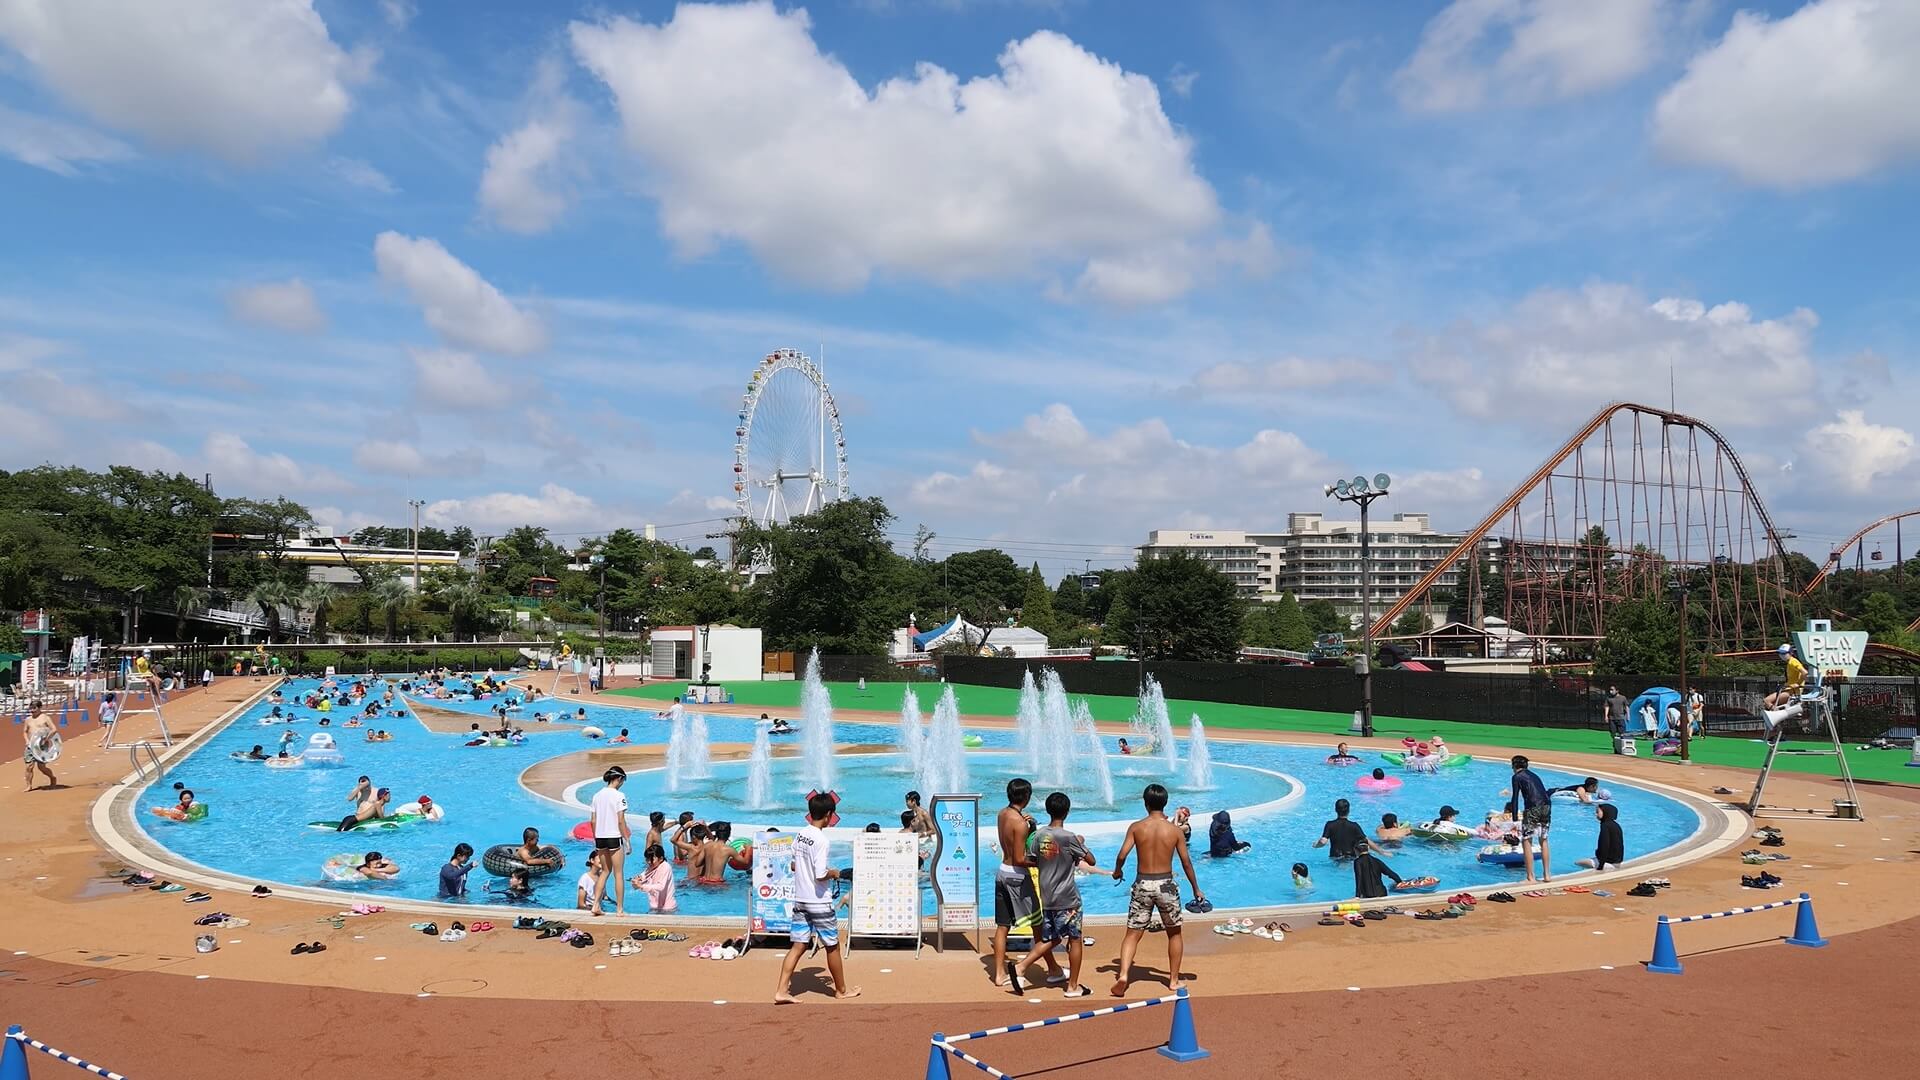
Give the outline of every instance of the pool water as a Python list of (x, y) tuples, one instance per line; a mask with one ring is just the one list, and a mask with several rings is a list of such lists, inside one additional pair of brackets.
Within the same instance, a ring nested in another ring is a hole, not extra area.
[[(153, 840), (193, 863), (248, 881), (330, 889), (347, 897), (435, 899), (438, 869), (461, 841), (476, 849), (517, 841), (529, 825), (568, 854), (564, 870), (536, 881), (536, 906), (570, 908), (588, 845), (568, 838), (600, 781), (584, 775), (561, 802), (533, 794), (518, 779), (534, 763), (601, 744), (582, 738), (577, 724), (533, 724), (530, 706), (514, 721), (528, 732), (523, 745), (467, 748), (461, 735), (431, 733), (412, 716), (373, 721), (396, 737), (387, 743), (364, 743), (364, 729), (341, 729), (345, 714), (337, 708), (331, 728), (345, 758), (341, 767), (278, 769), (229, 757), (263, 743), (270, 753), (282, 731), (292, 729), (303, 741), (317, 729), (310, 711), (298, 724), (263, 726), (271, 707), (261, 703), (206, 741), (139, 796), (139, 825)], [(1432, 819), (1442, 804), (1453, 804), (1470, 826), (1503, 802), (1511, 771), (1504, 762), (1476, 762), (1426, 775), (1387, 769), (1404, 784), (1388, 794), (1367, 794), (1355, 785), (1370, 769), (1329, 767), (1323, 748), (1215, 739), (1213, 790), (1190, 790), (1156, 760), (1111, 755), (1116, 808), (1080, 799), (1068, 823), (1086, 833), (1096, 859), (1109, 870), (1125, 822), (1138, 815), (1138, 792), (1147, 782), (1167, 782), (1174, 806), (1191, 806), (1196, 873), (1211, 901), (1222, 908), (1341, 900), (1353, 895), (1352, 871), (1312, 846), (1337, 797), (1351, 799), (1352, 817), (1371, 833), (1387, 811), (1410, 823)], [(670, 794), (659, 771), (636, 772), (626, 787), (636, 838), (644, 834), (648, 810), (792, 828), (801, 824), (803, 788), (792, 759), (775, 759), (775, 789), (791, 802), (764, 812), (743, 809), (744, 763), (715, 762), (712, 777)], [(1445, 844), (1413, 840), (1379, 853), (1403, 877), (1438, 876), (1444, 893), (1516, 883), (1521, 871), (1477, 862), (1480, 843)], [(1673, 798), (1610, 781), (1631, 862), (1685, 841), (1701, 826), (1697, 813)], [(838, 757), (846, 827), (872, 820), (894, 830), (911, 778), (895, 755)], [(361, 773), (393, 791), (393, 807), (426, 795), (445, 810), (445, 820), (343, 834), (308, 827), (312, 821), (336, 821), (353, 809), (346, 796)], [(978, 727), (984, 746), (968, 755), (974, 789), (982, 792), (982, 820), (989, 824), (1015, 766), (1014, 731)], [(1591, 807), (1556, 798), (1552, 839), (1554, 873), (1573, 873), (1575, 860), (1592, 855), (1598, 827)], [(731, 874), (727, 885), (677, 889), (683, 915), (742, 915), (749, 891), (745, 875)], [(652, 711), (587, 704), (587, 721), (611, 733), (628, 727), (636, 744), (663, 745), (670, 727)], [(322, 876), (327, 858), (381, 851), (404, 869), (391, 881), (343, 884)], [(1253, 849), (1225, 860), (1206, 857), (1207, 822), (1219, 808), (1232, 811), (1235, 831)], [(1123, 914), (1127, 892), (1102, 872), (1081, 879), (1087, 912)], [(173, 783), (184, 783), (210, 810), (204, 821), (176, 824), (148, 812), (176, 801)], [(892, 745), (897, 731), (893, 724), (836, 723), (837, 744)], [(749, 743), (758, 720), (709, 715), (712, 742)], [(483, 722), (494, 701), (433, 702), (434, 706), (472, 712)], [(477, 866), (469, 878), (469, 900), (483, 903), (490, 876)], [(1575, 783), (1580, 776), (1536, 767), (1549, 786)], [(1295, 861), (1308, 864), (1313, 884), (1296, 888), (1289, 870)], [(296, 679), (286, 687), (289, 699), (318, 684)], [(1036, 788), (1032, 810), (1039, 815), (1048, 788)], [(844, 844), (834, 845), (838, 865), (851, 861)], [(638, 872), (638, 854), (628, 858), (628, 873)], [(562, 697), (568, 713), (580, 705)]]

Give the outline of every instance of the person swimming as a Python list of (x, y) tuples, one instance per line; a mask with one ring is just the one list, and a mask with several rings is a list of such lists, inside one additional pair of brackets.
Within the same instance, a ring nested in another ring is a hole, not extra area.
[(1311, 889), (1313, 885), (1307, 865), (1302, 862), (1297, 862), (1292, 865), (1291, 874), (1294, 886), (1298, 889)]
[(1326, 758), (1328, 764), (1346, 764), (1357, 763), (1361, 760), (1358, 756), (1351, 753), (1347, 743), (1343, 741), (1337, 744), (1335, 752)]
[(363, 877), (372, 880), (385, 880), (397, 877), (401, 868), (378, 851), (371, 851), (366, 854), (361, 864), (354, 869)]
[(1215, 858), (1225, 858), (1250, 849), (1252, 843), (1238, 840), (1233, 829), (1229, 812), (1222, 810), (1214, 814), (1209, 829), (1209, 856)]

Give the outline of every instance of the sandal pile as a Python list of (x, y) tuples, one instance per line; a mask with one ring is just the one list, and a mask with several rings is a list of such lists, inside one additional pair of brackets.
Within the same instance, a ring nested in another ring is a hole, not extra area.
[(609, 948), (609, 956), (618, 957), (641, 954), (643, 950), (643, 945), (641, 941), (631, 938), (620, 938), (611, 942)]
[(746, 939), (729, 939), (723, 942), (711, 941), (691, 949), (688, 953), (689, 957), (697, 959), (728, 960), (736, 959), (746, 951)]

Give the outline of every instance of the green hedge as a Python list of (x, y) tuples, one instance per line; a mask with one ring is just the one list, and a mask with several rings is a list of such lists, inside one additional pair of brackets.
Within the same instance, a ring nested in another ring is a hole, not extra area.
[[(362, 672), (370, 668), (381, 673), (411, 672), (443, 666), (459, 670), (483, 671), (489, 669), (504, 671), (526, 663), (517, 650), (478, 645), (471, 649), (401, 650), (357, 650), (348, 648), (312, 649), (278, 653), (283, 666), (293, 672), (320, 672), (330, 665), (343, 674)], [(249, 651), (236, 650), (228, 654), (214, 653), (216, 671), (229, 671), (236, 660), (251, 660), (254, 654)]]

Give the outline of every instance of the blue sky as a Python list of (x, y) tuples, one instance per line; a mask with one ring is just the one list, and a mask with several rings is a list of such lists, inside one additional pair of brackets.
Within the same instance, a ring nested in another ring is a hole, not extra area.
[(903, 538), (924, 521), (951, 551), (991, 539), (1050, 570), (1115, 560), (1152, 527), (1273, 527), (1291, 510), (1322, 508), (1321, 482), (1360, 471), (1396, 474), (1395, 507), (1467, 527), (1600, 405), (1619, 398), (1665, 403), (1671, 364), (1680, 407), (1718, 425), (1748, 461), (1776, 518), (1817, 547), (1907, 500), (1920, 471), (1913, 430), (1920, 135), (1920, 5), (1859, 0), (1743, 4), (1693, 0), (1479, 0), (1381, 5), (866, 0), (801, 6), (204, 0), (168, 11), (132, 0), (0, 0), (0, 377), (0, 466), (119, 462), (211, 473), (222, 493), (290, 494), (339, 528), (403, 521), (418, 497), (431, 521), (493, 531), (531, 519), (565, 536), (653, 522), (694, 541), (730, 511), (734, 411), (757, 358), (779, 346), (821, 353), (845, 421), (854, 491), (888, 498)]

